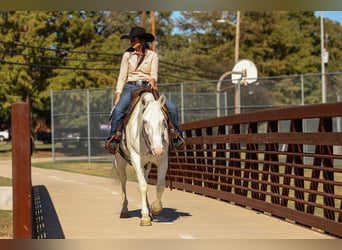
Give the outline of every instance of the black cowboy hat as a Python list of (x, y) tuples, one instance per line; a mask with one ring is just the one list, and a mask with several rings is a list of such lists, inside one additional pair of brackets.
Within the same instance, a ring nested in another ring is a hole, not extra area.
[(153, 42), (155, 38), (152, 34), (148, 33), (146, 33), (145, 29), (141, 27), (134, 27), (132, 28), (131, 29), (130, 34), (125, 35), (121, 36), (120, 40), (121, 39), (131, 39), (135, 37), (137, 37), (143, 39), (148, 42)]

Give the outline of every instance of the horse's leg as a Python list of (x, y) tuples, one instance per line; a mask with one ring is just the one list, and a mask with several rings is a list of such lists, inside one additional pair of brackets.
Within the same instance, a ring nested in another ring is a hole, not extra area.
[(157, 215), (161, 213), (162, 209), (163, 209), (161, 200), (165, 189), (165, 182), (166, 174), (168, 166), (168, 162), (167, 157), (163, 157), (161, 164), (158, 167), (158, 178), (156, 186), (156, 200), (152, 202), (151, 207), (151, 211), (153, 215)]
[(145, 180), (148, 180), (148, 176), (152, 166), (152, 164), (153, 163), (149, 162), (144, 166), (144, 174)]
[(121, 204), (122, 202), (122, 207), (120, 215), (120, 218), (129, 218), (128, 207), (128, 202), (126, 190), (127, 175), (126, 172), (126, 164), (124, 160), (123, 160), (121, 156), (117, 155), (114, 160), (114, 163), (117, 171), (118, 177), (120, 181), (122, 193), (122, 197)]
[[(144, 176), (146, 181), (148, 180), (148, 176), (150, 172), (152, 165), (151, 161), (150, 163), (149, 161), (144, 167)], [(146, 195), (146, 200), (148, 209), (150, 207), (148, 199), (148, 195)]]
[(147, 200), (147, 192), (148, 186), (147, 181), (145, 178), (145, 172), (144, 167), (140, 164), (140, 160), (136, 160), (140, 157), (135, 157), (135, 161), (133, 159), (132, 163), (132, 164), (136, 171), (139, 186), (139, 190), (141, 198), (141, 218), (140, 225), (143, 226), (148, 226), (152, 225), (150, 216), (149, 215), (149, 210)]

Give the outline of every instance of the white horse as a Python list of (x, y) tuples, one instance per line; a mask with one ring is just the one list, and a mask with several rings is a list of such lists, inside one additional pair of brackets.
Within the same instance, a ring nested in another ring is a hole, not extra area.
[[(127, 164), (132, 165), (136, 171), (141, 199), (141, 218), (140, 225), (145, 226), (152, 225), (151, 220), (150, 211), (154, 216), (162, 212), (162, 205), (161, 201), (162, 195), (165, 189), (165, 181), (168, 165), (168, 153), (169, 137), (167, 123), (162, 108), (165, 102), (165, 96), (161, 95), (158, 100), (155, 100), (151, 92), (143, 93), (132, 112), (127, 124), (124, 129), (120, 146), (120, 150), (115, 156), (113, 166), (120, 180), (122, 191), (122, 209), (120, 214), (120, 218), (125, 218), (129, 217), (128, 208), (128, 202), (126, 192), (126, 183), (127, 179), (126, 172), (126, 168)], [(156, 165), (158, 169), (158, 178), (156, 186), (156, 200), (149, 206), (147, 195), (148, 183), (147, 184), (148, 177), (152, 164)]]

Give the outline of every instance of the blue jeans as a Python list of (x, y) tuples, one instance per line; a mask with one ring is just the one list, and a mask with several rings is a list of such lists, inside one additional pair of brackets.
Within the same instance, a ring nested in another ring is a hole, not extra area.
[[(126, 111), (131, 101), (131, 92), (139, 88), (138, 86), (129, 84), (126, 84), (121, 95), (120, 99), (113, 112), (113, 114), (111, 122), (110, 136), (114, 133), (115, 133), (118, 127), (122, 121), (124, 117)], [(180, 133), (180, 131), (178, 125), (178, 113), (177, 108), (171, 101), (166, 98), (165, 101), (165, 105), (166, 105), (169, 112), (170, 118), (177, 132)]]

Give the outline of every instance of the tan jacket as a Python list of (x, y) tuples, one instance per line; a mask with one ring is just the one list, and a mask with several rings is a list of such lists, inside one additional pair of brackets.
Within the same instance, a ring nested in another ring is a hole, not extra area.
[(148, 49), (144, 59), (140, 66), (136, 69), (137, 64), (139, 59), (138, 60), (138, 55), (134, 52), (125, 52), (123, 55), (120, 68), (120, 71), (116, 87), (116, 93), (121, 93), (123, 89), (125, 84), (129, 81), (142, 80), (149, 81), (153, 79), (157, 83), (158, 71), (158, 58), (157, 53), (153, 51)]

